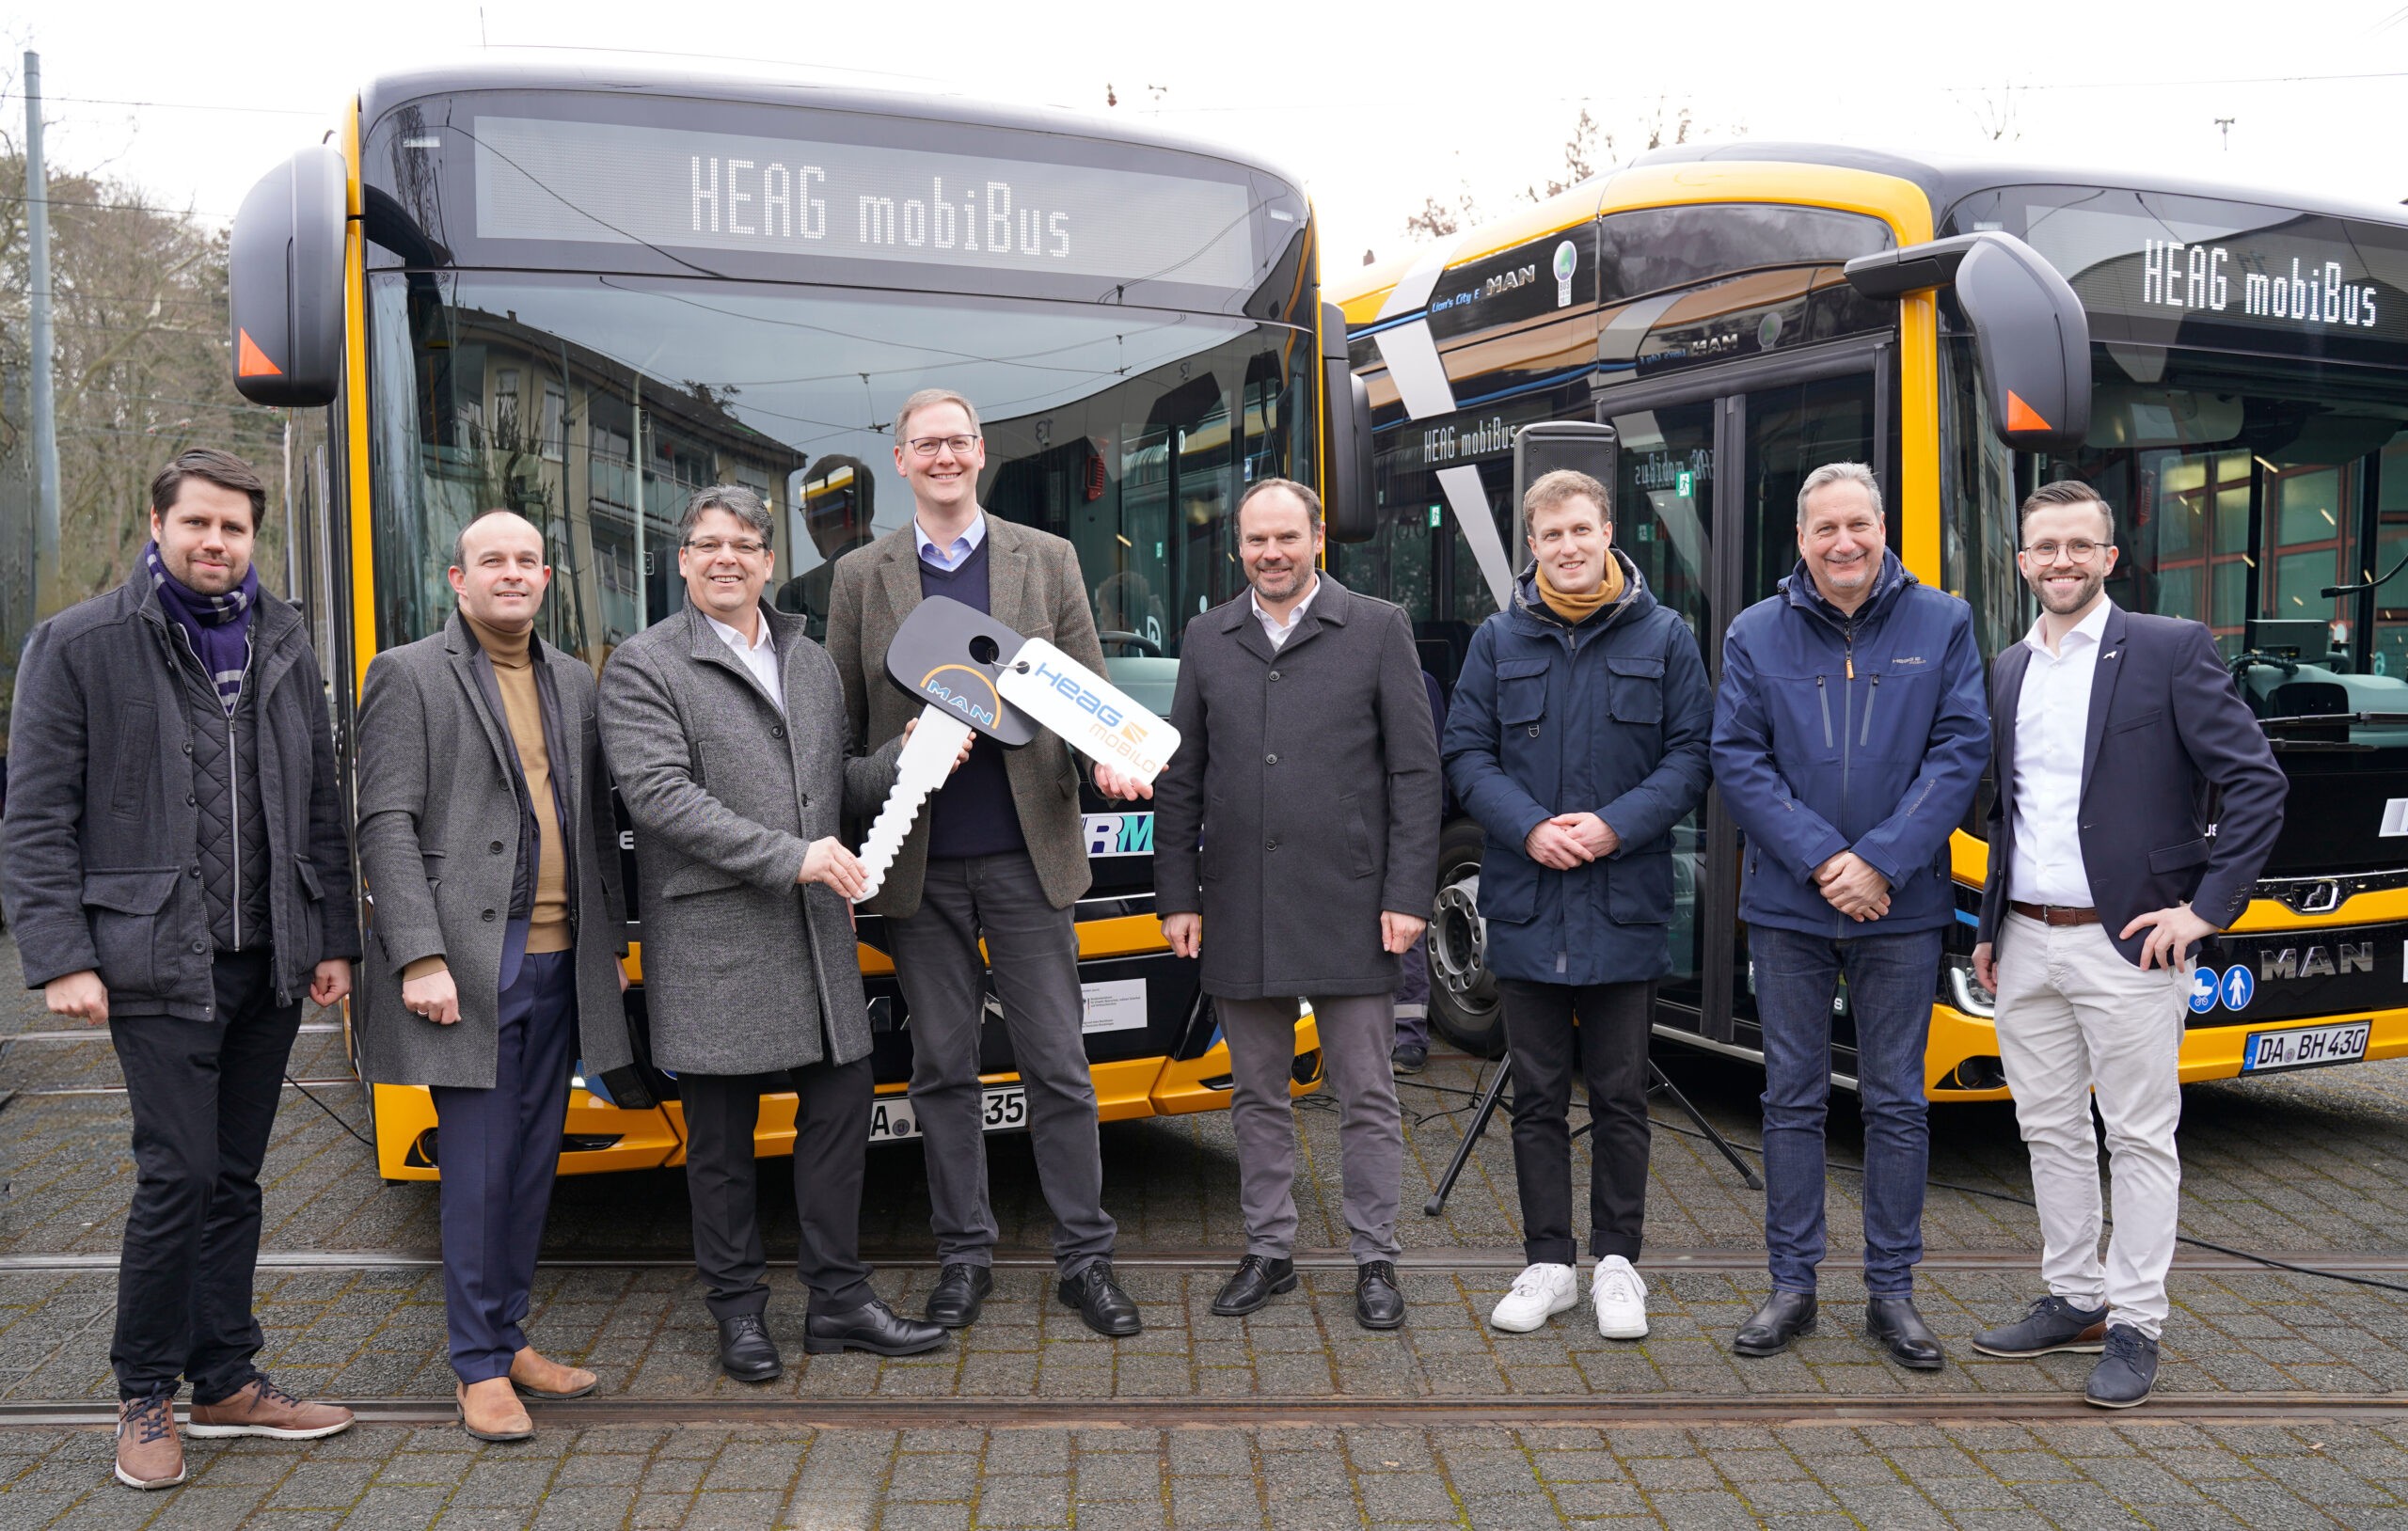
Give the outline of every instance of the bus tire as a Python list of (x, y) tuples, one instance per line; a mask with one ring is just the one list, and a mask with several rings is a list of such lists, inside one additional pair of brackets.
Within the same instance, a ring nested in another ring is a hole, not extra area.
[(1478, 916), (1477, 896), (1483, 834), (1477, 822), (1465, 818), (1448, 824), (1441, 835), (1436, 889), (1429, 935), (1431, 983), (1430, 1017), (1434, 1029), (1449, 1042), (1479, 1058), (1496, 1058), (1506, 1050), (1498, 981), (1486, 966), (1484, 924)]

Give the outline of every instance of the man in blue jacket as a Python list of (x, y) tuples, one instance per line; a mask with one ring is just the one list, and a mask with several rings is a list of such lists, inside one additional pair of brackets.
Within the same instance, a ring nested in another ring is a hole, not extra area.
[(1928, 1152), (1923, 1065), (1942, 933), (1955, 917), (1947, 840), (1971, 803), (1989, 746), (1982, 666), (1964, 603), (1921, 585), (1886, 546), (1880, 491), (1870, 467), (1844, 462), (1816, 468), (1801, 484), (1798, 503), (1798, 564), (1770, 597), (1744, 610), (1726, 632), (1712, 757), (1727, 808), (1744, 835), (1742, 905), (1767, 1076), (1762, 1109), (1771, 1297), (1736, 1333), (1740, 1355), (1772, 1355), (1815, 1326), (1817, 1267), (1825, 1249), (1825, 1131), (1836, 981), (1845, 972), (1864, 1131), (1863, 1211), (1868, 1331), (1904, 1366), (1938, 1369), (1944, 1354), (1911, 1302)]
[(1566, 1113), (1576, 1051), (1588, 1085), (1594, 1143), (1591, 1194), (1592, 1300), (1601, 1335), (1633, 1340), (1648, 1334), (1644, 1285), (1631, 1266), (1640, 1253), (1651, 1140), (1644, 1096), (1656, 981), (1670, 970), (1667, 932), (1673, 904), (1672, 829), (1706, 794), (1712, 696), (1695, 638), (1679, 617), (1652, 597), (1636, 565), (1612, 547), (1607, 486), (1584, 473), (1556, 470), (1532, 483), (1523, 505), (1534, 567), (1519, 583), (1513, 607), (1488, 618), (1471, 639), (1449, 717), (1443, 750), (1452, 789), (1485, 831), (1480, 896), (1489, 964), (1501, 979), (1513, 1091), (1513, 1142), (1529, 1266), (1491, 1315), (1495, 1328), (1528, 1333), (1577, 1301)]

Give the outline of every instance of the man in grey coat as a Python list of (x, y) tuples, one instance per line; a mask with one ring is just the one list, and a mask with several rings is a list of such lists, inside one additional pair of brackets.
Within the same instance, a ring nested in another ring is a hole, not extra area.
[(1310, 999), (1327, 1073), (1339, 1095), (1344, 1214), (1357, 1268), (1355, 1318), (1365, 1329), (1395, 1329), (1405, 1316), (1394, 1266), (1402, 1148), (1400, 1110), (1389, 1056), (1401, 956), (1419, 940), (1433, 899), (1443, 790), (1434, 732), (1409, 623), (1400, 608), (1349, 592), (1315, 568), (1323, 543), (1321, 501), (1301, 482), (1260, 480), (1238, 505), (1236, 541), (1250, 592), (1188, 623), (1171, 718), (1182, 741), (1156, 789), (1156, 906), (1174, 952), (1196, 957), (1229, 1048), (1247, 1252), (1212, 1306), (1224, 1317), (1252, 1313), (1292, 1286), (1294, 1141), (1289, 1090), (1300, 996)]
[(554, 1182), (574, 1061), (598, 1074), (632, 1061), (624, 1008), (626, 931), (614, 818), (595, 726), (595, 679), (585, 663), (545, 643), (533, 631), (550, 576), (542, 531), (514, 512), (485, 511), (459, 533), (449, 576), (459, 603), (455, 619), (426, 639), (377, 655), (368, 670), (359, 710), (358, 846), (372, 902), (363, 981), (366, 1003), (353, 1024), (364, 1081), (430, 1087), (439, 1121), (440, 1206), (450, 1350), (464, 1428), (478, 1440), (521, 1440), (534, 1433), (517, 1394), (560, 1398), (591, 1392), (595, 1375), (543, 1357), (521, 1332)]
[(789, 1085), (797, 1096), (793, 1175), (800, 1232), (798, 1272), (811, 1294), (805, 1350), (911, 1354), (944, 1343), (942, 1328), (898, 1317), (874, 1295), (859, 1250), (859, 1210), (872, 1098), (871, 1037), (848, 901), (865, 886), (862, 866), (838, 837), (845, 815), (867, 816), (894, 783), (899, 738), (868, 756), (850, 754), (837, 671), (797, 616), (767, 608), (760, 596), (771, 569), (769, 510), (752, 489), (722, 484), (695, 494), (681, 521), (679, 558), (689, 605), (617, 648), (600, 678), (602, 742), (635, 830), (647, 1005), (654, 1062), (677, 1076), (683, 1107), (696, 1257), (719, 1327), (722, 1367), (738, 1381), (769, 1381), (783, 1366), (763, 1322), (768, 1290), (755, 1203), (754, 1129), (763, 1089)]

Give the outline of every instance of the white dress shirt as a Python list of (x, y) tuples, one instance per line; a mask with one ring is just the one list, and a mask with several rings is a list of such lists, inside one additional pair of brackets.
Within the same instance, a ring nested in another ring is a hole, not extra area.
[(982, 542), (985, 534), (985, 517), (982, 510), (974, 517), (965, 531), (955, 538), (947, 547), (940, 549), (914, 516), (912, 523), (918, 557), (942, 571), (950, 572), (964, 562)]
[(2079, 837), (2079, 813), (2090, 700), (2111, 601), (2102, 597), (2052, 654), (2044, 638), (2045, 616), (2026, 637), (2032, 655), (2026, 666), (2016, 710), (2014, 842), (2009, 869), (2009, 895), (2016, 901), (2075, 908), (2094, 906)]
[(780, 711), (784, 710), (783, 688), (779, 663), (769, 623), (766, 616), (758, 618), (758, 639), (749, 644), (740, 631), (705, 614), (705, 620), (713, 631), (737, 656), (759, 682)]
[(1250, 588), (1249, 598), (1252, 610), (1275, 652), (1282, 647), (1319, 592), (1319, 579), (1316, 572), (1313, 582), (1305, 594), (1290, 610), (1287, 620), (1283, 623), (1267, 611)]

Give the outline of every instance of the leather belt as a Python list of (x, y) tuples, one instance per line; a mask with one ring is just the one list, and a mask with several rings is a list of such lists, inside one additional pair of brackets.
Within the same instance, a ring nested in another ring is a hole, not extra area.
[(2052, 927), (2070, 927), (2099, 923), (2099, 915), (2096, 908), (2073, 908), (2010, 901), (2010, 908), (2016, 913)]

